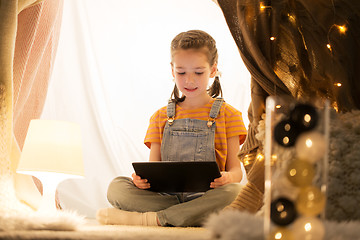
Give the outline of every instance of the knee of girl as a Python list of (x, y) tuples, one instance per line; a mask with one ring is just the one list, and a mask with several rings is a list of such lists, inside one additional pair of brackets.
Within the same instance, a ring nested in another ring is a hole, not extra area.
[(128, 195), (126, 193), (127, 189), (129, 189), (129, 184), (133, 184), (131, 179), (127, 177), (118, 177), (113, 180), (112, 181), (109, 185), (107, 193), (107, 198), (110, 204), (114, 206), (115, 207), (119, 207), (118, 204), (118, 202), (122, 200), (123, 196), (124, 196)]
[(223, 187), (223, 193), (221, 195), (224, 199), (230, 202), (231, 202), (236, 198), (240, 191), (242, 187), (242, 185), (238, 183), (230, 183), (232, 184), (228, 184), (224, 186)]

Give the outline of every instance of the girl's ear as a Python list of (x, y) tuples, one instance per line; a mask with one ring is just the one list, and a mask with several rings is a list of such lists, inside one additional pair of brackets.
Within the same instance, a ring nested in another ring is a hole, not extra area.
[(213, 66), (211, 68), (211, 72), (210, 77), (212, 78), (216, 76), (217, 70), (217, 63), (213, 64)]

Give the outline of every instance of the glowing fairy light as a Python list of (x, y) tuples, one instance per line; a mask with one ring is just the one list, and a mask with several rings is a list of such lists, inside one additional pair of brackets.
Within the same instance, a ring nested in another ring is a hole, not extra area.
[(260, 161), (264, 160), (265, 157), (264, 156), (262, 153), (258, 153), (256, 157), (257, 160)]
[(280, 109), (281, 107), (281, 105), (276, 105), (275, 107), (276, 109)]
[(282, 233), (281, 232), (277, 232), (275, 235), (275, 239), (282, 239)]
[(272, 167), (276, 162), (277, 160), (277, 155), (273, 154), (272, 156), (271, 154), (270, 163)]
[(270, 40), (273, 41), (276, 39), (276, 38), (272, 36), (271, 38), (270, 36)]
[(346, 25), (336, 25), (336, 26), (341, 34), (345, 34), (347, 30), (347, 29)]
[(245, 166), (251, 165), (250, 164), (254, 161), (251, 161), (251, 156), (248, 154), (246, 154), (243, 160), (244, 167)]
[(334, 85), (338, 87), (341, 87), (343, 85), (340, 83), (335, 83)]
[(297, 172), (296, 169), (291, 169), (289, 173), (291, 175), (289, 176), (293, 176), (292, 177), (296, 175)]
[(337, 29), (340, 34), (346, 34), (347, 28), (347, 26), (345, 25), (341, 25), (333, 24), (330, 28), (327, 35), (328, 43), (327, 45), (326, 45), (330, 52), (332, 52), (332, 47), (330, 43), (330, 38), (329, 36), (332, 30), (333, 29)]
[(266, 9), (271, 8), (271, 6), (267, 6), (262, 3), (260, 3), (260, 11), (264, 11)]
[(305, 231), (307, 232), (311, 231), (312, 227), (311, 222), (310, 224), (309, 222), (305, 224), (304, 227)]
[(310, 123), (311, 119), (311, 115), (309, 114), (305, 114), (304, 119), (304, 120), (306, 123)]
[(296, 22), (296, 18), (292, 15), (291, 14), (287, 14), (288, 18), (289, 18), (290, 22), (295, 23)]
[(310, 139), (306, 139), (305, 143), (306, 145), (306, 147), (311, 148), (313, 144), (312, 140)]
[(332, 51), (331, 45), (329, 43), (326, 45), (329, 50)]

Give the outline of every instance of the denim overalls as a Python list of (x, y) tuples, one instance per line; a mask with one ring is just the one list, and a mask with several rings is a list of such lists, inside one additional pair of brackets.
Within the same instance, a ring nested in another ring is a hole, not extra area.
[[(110, 183), (107, 196), (109, 201), (114, 207), (128, 211), (147, 212), (156, 212), (159, 221), (162, 226), (200, 226), (210, 214), (219, 211), (229, 204), (235, 199), (241, 188), (240, 183), (230, 183), (218, 188), (212, 189), (204, 193), (178, 193), (174, 194), (160, 193), (139, 189), (133, 183), (131, 178), (121, 176), (116, 178)], [(162, 161), (216, 161), (215, 152), (215, 133), (216, 123), (215, 121), (224, 99), (218, 98), (214, 102), (210, 112), (208, 121), (193, 119), (180, 119), (174, 120), (175, 116), (175, 103), (169, 103), (167, 108), (168, 120), (165, 126), (163, 136), (161, 148), (161, 155)]]
[(164, 129), (161, 147), (161, 157), (162, 161), (216, 161), (215, 150), (215, 134), (216, 124), (215, 120), (220, 110), (223, 100), (222, 98), (217, 98), (213, 104), (210, 112), (208, 121), (188, 118), (174, 120), (175, 116), (175, 102), (169, 102), (167, 109), (167, 114), (168, 120)]

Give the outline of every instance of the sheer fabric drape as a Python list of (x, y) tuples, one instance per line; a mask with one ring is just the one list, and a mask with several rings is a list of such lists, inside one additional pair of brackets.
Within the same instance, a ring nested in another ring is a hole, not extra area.
[(74, 209), (87, 216), (94, 217), (96, 210), (107, 206), (106, 192), (108, 185), (113, 178), (120, 175), (130, 176), (132, 171), (131, 161), (148, 161), (149, 151), (143, 142), (150, 117), (158, 108), (166, 105), (173, 87), (170, 64), (170, 43), (173, 37), (180, 32), (192, 29), (201, 29), (212, 35), (217, 42), (219, 53), (219, 69), (222, 73), (221, 81), (225, 100), (243, 112), (243, 119), (247, 119), (246, 111), (250, 100), (249, 85), (250, 80), (249, 73), (243, 64), (234, 41), (228, 29), (220, 8), (210, 0), (178, 0), (174, 1), (162, 0), (138, 0), (134, 1), (112, 0), (100, 1), (88, 0), (64, 1), (63, 19), (57, 57), (42, 118), (66, 120), (80, 123), (82, 127), (85, 168), (85, 180), (67, 180), (59, 185), (59, 196), (64, 209)]

